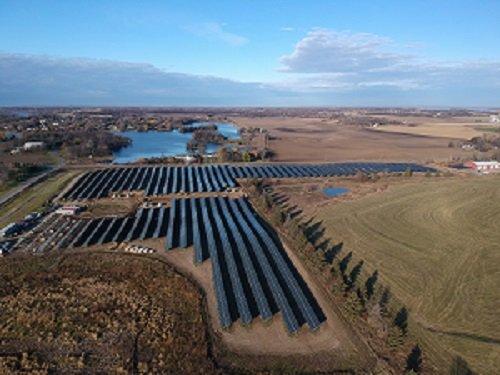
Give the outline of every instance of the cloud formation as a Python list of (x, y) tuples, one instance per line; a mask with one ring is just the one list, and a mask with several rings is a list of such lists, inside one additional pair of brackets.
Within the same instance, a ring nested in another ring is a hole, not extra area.
[(403, 53), (394, 42), (387, 38), (373, 34), (344, 32), (325, 29), (314, 29), (296, 44), (293, 51), (280, 59), (282, 66), (280, 71), (300, 76), (299, 84), (303, 89), (310, 88), (356, 90), (371, 87), (381, 87), (404, 90), (463, 89), (481, 87), (500, 90), (500, 61), (457, 61), (449, 62), (437, 61)]
[(225, 31), (223, 27), (225, 25), (215, 22), (208, 22), (190, 26), (187, 28), (192, 34), (212, 40), (218, 40), (230, 45), (235, 46), (240, 46), (248, 43), (248, 39), (242, 36), (229, 32)]
[(257, 83), (244, 83), (215, 77), (166, 72), (152, 65), (93, 59), (69, 59), (46, 56), (14, 54), (0, 54), (0, 105), (158, 105), (194, 105), (207, 106), (256, 104), (256, 98), (266, 101), (272, 102), (278, 91)]

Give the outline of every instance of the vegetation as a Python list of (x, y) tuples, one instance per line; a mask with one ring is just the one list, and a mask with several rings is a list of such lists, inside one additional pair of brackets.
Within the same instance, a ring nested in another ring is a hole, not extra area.
[(206, 329), (203, 322), (201, 297), (197, 289), (183, 277), (175, 273), (167, 266), (158, 260), (127, 255), (95, 253), (44, 256), (40, 257), (14, 257), (0, 260), (0, 304), (3, 308), (0, 323), (0, 373), (20, 372), (67, 373), (143, 373), (212, 374), (217, 372), (210, 355)]
[(23, 141), (35, 140), (44, 142), (49, 150), (62, 150), (68, 157), (86, 157), (90, 156), (99, 157), (110, 156), (113, 152), (130, 145), (130, 139), (110, 132), (99, 130), (83, 130), (63, 131), (35, 132), (35, 134), (25, 133)]
[[(403, 371), (408, 365), (406, 354), (412, 349), (413, 338), (408, 339), (408, 310), (403, 306), (392, 300), (389, 291), (377, 282), (378, 278), (378, 270), (362, 281), (361, 277), (364, 263), (363, 259), (352, 265), (353, 255), (352, 251), (341, 257), (342, 244), (330, 248), (328, 242), (322, 240), (322, 231), (318, 225), (302, 221), (292, 215), (288, 209), (279, 204), (280, 196), (274, 194), (271, 187), (267, 185), (266, 181), (255, 179), (250, 182), (247, 189), (254, 203), (267, 218), (274, 227), (279, 228), (289, 246), (329, 289), (331, 299), (333, 304), (338, 307), (344, 319), (369, 341), (371, 346), (380, 358), (384, 358), (393, 371)], [(421, 372), (422, 366), (421, 360), (417, 372)]]
[(27, 189), (18, 196), (0, 208), (0, 228), (12, 222), (18, 221), (31, 212), (42, 210), (44, 206), (66, 186), (79, 172), (74, 171), (70, 171), (66, 172), (63, 172), (50, 177), (34, 186)]
[[(500, 322), (496, 311), (500, 310), (498, 298), (499, 272), (498, 246), (500, 235), (494, 218), (500, 216), (500, 176), (479, 178), (457, 179), (424, 179), (392, 185), (384, 194), (372, 194), (354, 201), (343, 202), (326, 206), (318, 211), (315, 220), (321, 223), (326, 238), (335, 238), (345, 250), (340, 252), (340, 275), (360, 260), (364, 260), (364, 270), (368, 275), (376, 272), (382, 283), (390, 287), (391, 293), (406, 305), (406, 312), (400, 309), (388, 334), (392, 345), (399, 345), (402, 335), (408, 330), (421, 342), (428, 359), (442, 368), (447, 368), (454, 353), (458, 353), (479, 373), (493, 373), (500, 365), (499, 330)], [(370, 294), (378, 292), (369, 286)]]

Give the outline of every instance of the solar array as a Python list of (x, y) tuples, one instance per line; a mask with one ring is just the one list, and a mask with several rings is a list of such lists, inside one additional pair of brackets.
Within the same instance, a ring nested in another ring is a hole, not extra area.
[(106, 197), (113, 193), (121, 193), (133, 191), (143, 191), (146, 196), (154, 196), (179, 193), (208, 192), (220, 192), (236, 186), (238, 178), (295, 178), (352, 175), (360, 171), (367, 173), (388, 172), (403, 172), (410, 169), (414, 172), (421, 172), (434, 171), (433, 169), (415, 164), (407, 163), (345, 163), (323, 164), (274, 164), (229, 165), (225, 164), (200, 166), (181, 166), (126, 167), (108, 168), (85, 173), (80, 178), (64, 195), (65, 199), (73, 200), (94, 199)]
[(239, 320), (244, 324), (250, 324), (254, 318), (259, 317), (263, 320), (271, 319), (277, 312), (281, 312), (287, 329), (293, 333), (306, 323), (314, 331), (325, 318), (311, 292), (289, 259), (274, 231), (262, 221), (245, 198), (231, 199), (221, 197), (173, 199), (170, 207), (139, 208), (133, 216), (90, 219), (77, 219), (53, 214), (47, 222), (44, 232), (51, 234), (35, 246), (33, 252), (42, 252), (49, 246), (54, 249), (86, 247), (114, 242), (123, 242), (166, 237), (165, 245), (166, 249), (194, 247), (194, 263), (199, 264), (210, 258), (221, 326), (226, 328)]
[[(53, 235), (55, 239), (60, 231), (65, 234), (58, 239), (57, 243), (50, 242), (50, 237), (42, 245), (44, 249), (49, 244), (56, 249), (68, 247), (84, 247), (114, 242), (127, 242), (152, 238), (158, 238), (166, 236), (169, 217), (169, 207), (163, 207), (145, 208), (139, 208), (134, 216), (118, 217), (107, 217), (95, 219), (74, 219), (62, 216), (58, 217), (51, 226), (58, 228)], [(44, 250), (39, 248), (40, 251)]]
[(303, 280), (287, 256), (274, 232), (263, 223), (253, 210), (246, 199), (230, 199), (222, 197), (199, 198), (176, 199), (172, 200), (169, 228), (167, 232), (166, 250), (194, 246), (194, 260), (196, 264), (210, 258), (212, 264), (213, 280), (216, 293), (220, 322), (223, 327), (228, 327), (238, 319), (244, 324), (249, 324), (257, 315), (263, 320), (269, 320), (276, 312), (281, 311), (287, 329), (293, 333), (306, 323), (314, 331), (325, 318), (320, 308)]

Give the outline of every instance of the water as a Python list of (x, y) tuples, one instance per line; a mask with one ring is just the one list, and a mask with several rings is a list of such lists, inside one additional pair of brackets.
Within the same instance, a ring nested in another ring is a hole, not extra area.
[(334, 197), (339, 196), (345, 194), (349, 192), (349, 189), (341, 187), (327, 187), (323, 189), (324, 194), (328, 196), (329, 197)]
[[(114, 153), (114, 163), (124, 163), (133, 162), (143, 158), (164, 157), (187, 155), (187, 142), (192, 138), (192, 133), (180, 133), (177, 131), (166, 132), (158, 131), (139, 132), (135, 131), (124, 131), (117, 134), (130, 138), (133, 144)], [(217, 124), (219, 132), (229, 139), (239, 139), (239, 132), (237, 127), (231, 124)], [(206, 150), (207, 153), (211, 153), (216, 152), (219, 147), (218, 145), (208, 144)], [(195, 123), (190, 126), (201, 126), (205, 123)]]

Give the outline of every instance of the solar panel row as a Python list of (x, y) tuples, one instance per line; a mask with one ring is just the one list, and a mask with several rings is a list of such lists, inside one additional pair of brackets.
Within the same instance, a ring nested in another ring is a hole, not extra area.
[(201, 192), (223, 191), (236, 186), (236, 178), (289, 178), (320, 177), (344, 175), (352, 175), (360, 171), (367, 173), (388, 172), (403, 172), (410, 168), (413, 172), (421, 172), (434, 171), (433, 169), (415, 164), (407, 163), (335, 163), (333, 164), (284, 164), (218, 165), (175, 167), (166, 166), (121, 168), (111, 168), (86, 173), (65, 193), (64, 198), (71, 200), (94, 199), (108, 196), (112, 193), (118, 193), (134, 191), (144, 191), (146, 196), (154, 196), (167, 194)]
[[(166, 245), (167, 250), (180, 247), (194, 246), (195, 262), (199, 263), (206, 259), (205, 253), (212, 260), (213, 280), (218, 303), (220, 323), (224, 327), (228, 327), (238, 319), (245, 324), (249, 324), (256, 315), (265, 320), (270, 319), (277, 310), (281, 312), (287, 329), (291, 332), (296, 332), (305, 322), (313, 330), (319, 327), (324, 318), (315, 301), (299, 274), (294, 269), (279, 241), (269, 233), (270, 229), (264, 226), (253, 211), (246, 199), (231, 199), (220, 197), (201, 198), (173, 199), (171, 211), (175, 217), (169, 224), (169, 228)], [(192, 231), (192, 241), (185, 241), (190, 236), (173, 228), (177, 226)]]
[[(270, 228), (266, 227), (256, 214), (246, 199), (231, 199), (220, 197), (203, 198), (173, 199), (170, 207), (139, 208), (134, 216), (124, 217), (114, 217), (85, 220), (64, 219), (62, 224), (53, 223), (54, 228), (60, 226), (49, 239), (51, 244), (55, 238), (59, 238), (56, 247), (82, 247), (111, 242), (125, 242), (150, 238), (166, 237), (165, 246), (167, 250), (194, 246), (194, 263), (200, 263), (209, 258), (212, 264), (213, 280), (217, 301), (221, 327), (228, 327), (239, 319), (244, 324), (249, 324), (257, 316), (264, 320), (271, 319), (275, 313), (281, 312), (285, 325), (290, 332), (295, 332), (305, 323), (313, 330), (319, 327), (324, 317), (314, 298), (288, 258), (279, 241)], [(60, 238), (59, 233), (68, 230), (67, 234)]]

